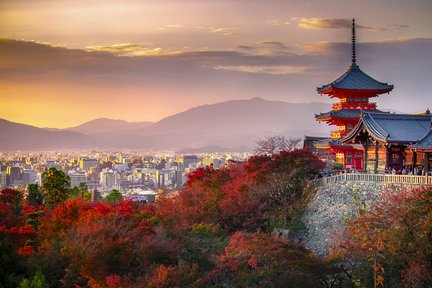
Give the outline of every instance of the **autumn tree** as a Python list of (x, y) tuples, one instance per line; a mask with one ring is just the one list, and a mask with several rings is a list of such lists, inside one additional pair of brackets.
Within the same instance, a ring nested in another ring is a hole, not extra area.
[(133, 203), (128, 201), (121, 201), (115, 206), (102, 203), (94, 204), (93, 208), (79, 215), (79, 222), (69, 229), (65, 237), (64, 245), (61, 251), (70, 260), (69, 275), (76, 274), (82, 275), (91, 283), (101, 285), (106, 282), (106, 277), (113, 275), (133, 281), (149, 273), (154, 265), (172, 265), (177, 262), (178, 246), (175, 241), (168, 239), (164, 234), (153, 228), (150, 222), (153, 212), (140, 204)]
[(275, 238), (269, 234), (259, 233), (254, 233), (236, 232), (231, 237), (229, 243), (226, 247), (224, 253), (218, 259), (218, 264), (216, 270), (210, 273), (208, 287), (246, 287), (327, 287), (328, 276), (336, 271), (337, 267), (327, 266), (324, 261), (319, 259), (303, 247), (281, 238)]
[(315, 156), (305, 150), (295, 150), (291, 151), (283, 151), (274, 155), (261, 155), (253, 156), (244, 163), (240, 169), (236, 168), (236, 176), (223, 187), (226, 195), (220, 204), (225, 215), (237, 223), (236, 226), (242, 223), (245, 227), (254, 228), (260, 228), (268, 232), (275, 226), (283, 227), (292, 220), (294, 211), (301, 207), (305, 193), (307, 184), (306, 180), (323, 168), (324, 164)]
[(65, 202), (68, 198), (70, 191), (70, 177), (68, 176), (62, 171), (53, 167), (46, 170), (42, 175), (42, 183), (41, 190), (43, 191), (45, 199), (45, 205), (52, 208), (58, 204)]
[(432, 231), (432, 188), (428, 187), (399, 193), (391, 191), (385, 193), (381, 202), (367, 211), (360, 213), (359, 217), (349, 223), (346, 232), (346, 239), (334, 253), (341, 253), (346, 261), (351, 260), (351, 263), (356, 263), (353, 270), (353, 278), (358, 280), (362, 285), (393, 287), (432, 287), (432, 243), (431, 239)]

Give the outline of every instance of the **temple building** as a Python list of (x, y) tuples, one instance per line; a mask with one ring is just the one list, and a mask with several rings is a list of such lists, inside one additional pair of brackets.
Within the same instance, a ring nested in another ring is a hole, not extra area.
[(432, 166), (432, 116), (429, 109), (424, 113), (420, 114), (408, 114), (378, 113), (370, 111), (366, 111), (361, 113), (359, 122), (349, 133), (340, 140), (343, 145), (346, 144), (361, 145), (363, 154), (364, 164), (362, 168), (365, 171), (376, 173), (393, 172), (393, 173), (416, 174), (420, 175), (425, 174), (431, 170)]
[[(341, 140), (356, 126), (359, 121), (362, 111), (370, 111), (376, 113), (385, 113), (377, 109), (376, 103), (370, 102), (370, 98), (377, 97), (381, 94), (388, 93), (393, 89), (393, 85), (387, 83), (379, 82), (361, 70), (357, 63), (356, 54), (355, 20), (353, 18), (352, 29), (352, 51), (351, 64), (348, 69), (344, 74), (334, 81), (317, 89), (318, 93), (322, 95), (327, 95), (331, 98), (335, 98), (339, 101), (334, 104), (331, 111), (314, 115), (317, 121), (337, 126), (337, 130), (331, 132), (331, 137), (323, 140), (315, 141), (314, 146), (319, 149), (325, 149), (335, 155), (336, 162), (342, 165), (344, 169), (350, 168), (360, 170), (364, 165), (364, 158), (363, 147), (357, 143), (346, 142), (342, 144)], [(305, 142), (309, 141), (311, 137), (307, 136)]]
[(331, 132), (331, 138), (305, 136), (304, 147), (309, 147), (319, 155), (320, 149), (332, 153), (336, 162), (346, 169), (360, 170), (369, 173), (384, 173), (426, 175), (431, 175), (432, 167), (432, 115), (428, 108), (425, 113), (409, 114), (400, 114), (385, 112), (377, 110), (376, 103), (369, 102), (370, 98), (377, 97), (382, 94), (392, 91), (393, 85), (377, 81), (362, 71), (357, 64), (356, 56), (355, 22), (353, 18), (352, 29), (352, 61), (347, 72), (334, 81), (317, 89), (319, 94), (327, 95), (331, 98), (336, 98), (340, 101), (335, 103), (331, 111), (314, 115), (317, 121), (337, 126), (337, 130)]

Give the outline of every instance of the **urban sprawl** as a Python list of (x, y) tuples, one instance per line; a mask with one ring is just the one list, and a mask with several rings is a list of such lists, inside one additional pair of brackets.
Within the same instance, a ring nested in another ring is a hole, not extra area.
[(187, 174), (200, 167), (211, 166), (216, 169), (221, 167), (232, 161), (242, 161), (250, 156), (248, 153), (220, 153), (189, 155), (179, 155), (173, 152), (142, 153), (134, 152), (90, 152), (86, 153), (68, 152), (35, 152), (31, 153), (0, 153), (0, 188), (6, 187), (18, 189), (23, 189), (29, 184), (36, 184), (41, 185), (43, 171), (53, 167), (62, 171), (70, 177), (71, 188), (78, 187), (84, 183), (89, 190), (97, 190), (101, 196), (105, 196), (115, 189), (120, 191), (124, 197), (135, 200), (154, 201), (156, 195), (160, 189), (170, 191), (177, 189), (185, 184)]

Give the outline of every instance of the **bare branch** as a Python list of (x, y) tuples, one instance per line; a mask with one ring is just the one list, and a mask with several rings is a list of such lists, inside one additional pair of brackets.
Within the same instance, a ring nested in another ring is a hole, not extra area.
[(258, 155), (269, 155), (278, 153), (282, 151), (291, 151), (295, 149), (302, 140), (299, 138), (295, 138), (287, 137), (279, 135), (273, 136), (268, 136), (257, 141), (255, 146), (253, 152)]

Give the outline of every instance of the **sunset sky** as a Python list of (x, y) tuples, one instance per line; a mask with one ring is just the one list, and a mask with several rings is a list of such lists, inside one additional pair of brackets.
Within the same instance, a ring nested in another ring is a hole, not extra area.
[(102, 117), (132, 121), (154, 121), (192, 107), (235, 99), (248, 99), (256, 97), (289, 102), (331, 102), (326, 98), (317, 94), (316, 87), (329, 83), (345, 72), (350, 62), (350, 27), (352, 17), (357, 19), (358, 63), (364, 71), (378, 80), (395, 85), (394, 91), (377, 99), (379, 107), (408, 112), (422, 111), (432, 107), (432, 1), (428, 0), (317, 0), (307, 1), (259, 0), (230, 1), (226, 0), (102, 1), (30, 0), (22, 1), (0, 0), (0, 118), (41, 127), (55, 127), (62, 128), (77, 125), (89, 120)]

